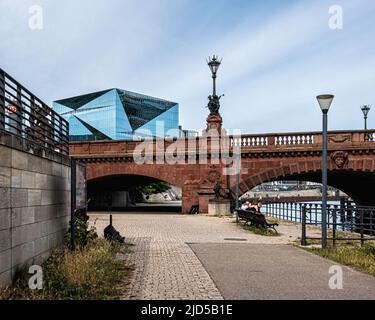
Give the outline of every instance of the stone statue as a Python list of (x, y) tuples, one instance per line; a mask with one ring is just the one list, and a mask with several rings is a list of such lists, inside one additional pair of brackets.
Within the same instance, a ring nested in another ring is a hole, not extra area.
[(217, 115), (219, 114), (220, 104), (220, 98), (224, 95), (219, 96), (215, 95), (209, 95), (208, 98), (209, 102), (207, 107), (208, 107), (210, 111), (210, 115)]
[[(213, 190), (215, 194), (215, 199), (217, 200), (226, 198), (225, 197), (225, 191), (221, 186), (221, 180), (217, 180), (215, 185), (213, 189)], [(224, 191), (224, 196), (223, 194)]]

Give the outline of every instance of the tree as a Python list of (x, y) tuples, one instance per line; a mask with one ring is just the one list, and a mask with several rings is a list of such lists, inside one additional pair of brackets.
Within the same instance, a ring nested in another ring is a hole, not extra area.
[(171, 187), (170, 185), (164, 182), (160, 181), (158, 182), (153, 182), (146, 185), (137, 186), (130, 189), (129, 191), (129, 195), (133, 202), (142, 202), (143, 200), (143, 195), (148, 196), (150, 195), (168, 191)]
[(150, 195), (160, 193), (165, 192), (171, 189), (171, 187), (169, 184), (159, 181), (161, 182), (154, 182), (144, 186), (138, 186), (136, 189), (142, 193), (146, 195)]

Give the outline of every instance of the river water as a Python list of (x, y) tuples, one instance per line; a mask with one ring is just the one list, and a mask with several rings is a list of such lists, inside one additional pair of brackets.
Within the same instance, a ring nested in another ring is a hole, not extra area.
[[(306, 222), (309, 224), (313, 224), (320, 225), (322, 220), (321, 207), (321, 201), (312, 201), (310, 202), (303, 202), (283, 204), (284, 203), (276, 204), (264, 204), (261, 211), (270, 216), (285, 220), (301, 222), (301, 212), (302, 214), (301, 206), (305, 204), (306, 206)], [(336, 223), (338, 224), (338, 228), (341, 229), (349, 230), (353, 228), (354, 219), (351, 212), (346, 212), (338, 210), (337, 212), (336, 210)], [(340, 201), (328, 201), (327, 204), (328, 210), (327, 221), (328, 225), (332, 225), (334, 221), (332, 212), (334, 211), (328, 208), (332, 208), (336, 205), (339, 210), (340, 206)]]

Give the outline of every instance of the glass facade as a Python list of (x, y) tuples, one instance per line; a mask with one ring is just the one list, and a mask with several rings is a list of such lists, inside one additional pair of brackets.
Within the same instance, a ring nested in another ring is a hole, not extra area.
[(179, 137), (179, 107), (178, 103), (168, 101), (132, 92), (119, 89), (110, 89), (103, 91), (97, 92), (60, 100), (53, 102), (53, 109), (69, 122), (69, 137), (71, 141), (104, 140), (131, 140), (135, 138), (150, 137), (164, 137), (166, 136)]

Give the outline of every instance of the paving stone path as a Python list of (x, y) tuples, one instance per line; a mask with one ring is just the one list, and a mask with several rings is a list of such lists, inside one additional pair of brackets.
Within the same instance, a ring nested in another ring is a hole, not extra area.
[[(190, 247), (190, 243), (236, 243), (242, 242), (257, 244), (286, 244), (296, 239), (300, 233), (298, 226), (292, 224), (285, 226), (280, 226), (279, 230), (282, 235), (278, 237), (269, 237), (252, 234), (233, 223), (233, 219), (197, 215), (134, 213), (123, 213), (121, 214), (113, 214), (113, 224), (120, 233), (126, 237), (126, 242), (132, 243), (131, 252), (127, 254), (126, 259), (134, 270), (123, 293), (122, 299), (223, 299), (222, 295), (200, 261)], [(91, 221), (97, 219), (96, 227), (100, 233), (109, 222), (108, 215), (90, 213)]]
[[(277, 228), (281, 236), (273, 237), (257, 235), (243, 229), (242, 224), (237, 225), (232, 218), (223, 218), (200, 215), (193, 215), (145, 213), (115, 213), (113, 217), (113, 224), (126, 238), (126, 243), (132, 243), (131, 250), (122, 257), (132, 270), (127, 283), (119, 284), (123, 299), (198, 299), (202, 300), (221, 299), (375, 299), (375, 277), (370, 276), (343, 266), (344, 290), (333, 290), (328, 285), (330, 277), (329, 269), (335, 263), (289, 245), (299, 237), (301, 230), (298, 224), (284, 222)], [(96, 225), (98, 232), (102, 233), (109, 220), (108, 215), (90, 213), (90, 221), (97, 219)], [(310, 235), (321, 232), (313, 227), (308, 230)]]

